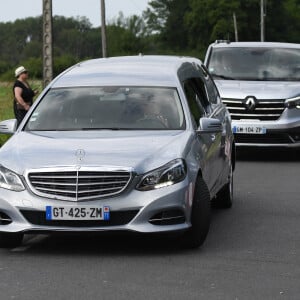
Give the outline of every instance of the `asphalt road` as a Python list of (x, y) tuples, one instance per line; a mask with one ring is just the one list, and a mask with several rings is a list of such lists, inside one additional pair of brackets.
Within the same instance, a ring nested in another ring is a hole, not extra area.
[(177, 248), (167, 239), (154, 239), (150, 237), (107, 235), (83, 237), (73, 236), (27, 236), (23, 246), (10, 250), (0, 249), (0, 299), (223, 299), (300, 299), (300, 153), (294, 152), (263, 151), (239, 151), (235, 179), (235, 203), (231, 210), (220, 210), (214, 209), (210, 233), (202, 248), (195, 250), (185, 250)]

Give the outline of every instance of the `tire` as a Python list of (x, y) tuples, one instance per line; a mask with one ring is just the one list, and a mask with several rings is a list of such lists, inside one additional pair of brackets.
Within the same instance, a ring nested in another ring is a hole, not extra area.
[(210, 210), (211, 212), (210, 203), (210, 194), (207, 186), (203, 179), (199, 177), (196, 182), (191, 215), (191, 221), (192, 227), (187, 230), (184, 234), (182, 238), (182, 245), (186, 248), (197, 248), (201, 246), (204, 242), (208, 233), (210, 224)]
[(12, 233), (0, 232), (0, 248), (14, 248), (20, 246), (22, 243), (24, 233)]
[(215, 199), (213, 199), (213, 206), (217, 208), (223, 208), (228, 209), (226, 208), (231, 208), (233, 203), (233, 167), (231, 163), (230, 167), (230, 171), (228, 177), (228, 182), (217, 194)]

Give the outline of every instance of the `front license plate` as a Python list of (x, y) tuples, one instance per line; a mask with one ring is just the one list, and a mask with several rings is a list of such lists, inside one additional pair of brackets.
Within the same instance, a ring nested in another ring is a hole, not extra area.
[(70, 206), (46, 206), (46, 220), (110, 220), (110, 208), (107, 206)]
[(237, 126), (233, 126), (233, 133), (244, 134), (266, 134), (266, 128), (262, 127), (262, 126), (244, 125), (239, 125)]

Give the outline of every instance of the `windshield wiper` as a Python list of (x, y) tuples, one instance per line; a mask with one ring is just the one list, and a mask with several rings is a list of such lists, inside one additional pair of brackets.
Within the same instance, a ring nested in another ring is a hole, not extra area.
[(81, 128), (78, 130), (87, 130), (85, 131), (90, 130), (111, 130), (115, 131), (122, 130), (134, 130), (134, 128), (130, 128), (114, 127), (100, 127), (98, 128)]
[(78, 131), (101, 130), (127, 130), (127, 128), (66, 128), (52, 129), (48, 128), (50, 129), (39, 129), (29, 130), (32, 131)]
[(267, 78), (263, 80), (272, 81), (300, 81), (300, 78), (295, 78), (284, 77), (280, 78)]

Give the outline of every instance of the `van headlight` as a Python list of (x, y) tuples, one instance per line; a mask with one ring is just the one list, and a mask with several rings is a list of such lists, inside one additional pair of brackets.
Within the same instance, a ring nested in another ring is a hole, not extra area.
[(20, 178), (17, 174), (6, 168), (0, 165), (0, 188), (8, 189), (10, 190), (17, 191), (17, 192), (25, 190), (25, 188)]
[(290, 108), (295, 108), (300, 109), (300, 96), (297, 96), (297, 97), (286, 99), (285, 103), (285, 107)]
[(161, 167), (145, 174), (137, 186), (136, 189), (141, 191), (145, 191), (162, 188), (168, 186), (169, 186), (184, 180), (186, 176), (187, 171), (186, 170), (186, 165), (183, 159), (176, 159)]

